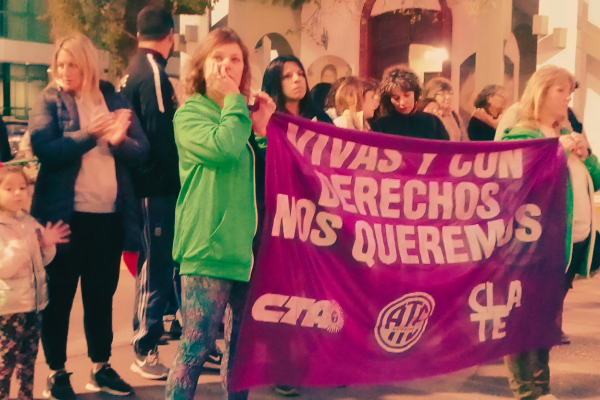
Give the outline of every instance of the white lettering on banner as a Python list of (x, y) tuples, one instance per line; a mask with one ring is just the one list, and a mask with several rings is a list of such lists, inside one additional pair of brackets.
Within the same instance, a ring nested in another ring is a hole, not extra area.
[(280, 323), (309, 328), (318, 328), (332, 333), (336, 333), (340, 331), (344, 324), (344, 318), (342, 310), (338, 303), (333, 300), (322, 300), (318, 301), (315, 299), (293, 296), (289, 296), (269, 293), (263, 295), (256, 300), (252, 308), (252, 317), (257, 321), (275, 323)]
[(497, 182), (487, 182), (480, 187), (473, 182), (463, 182), (457, 183), (432, 181), (427, 184), (421, 180), (413, 179), (403, 182), (399, 179), (388, 178), (378, 179), (370, 177), (335, 174), (327, 176), (320, 172), (314, 171), (321, 185), (321, 192), (318, 204), (330, 208), (336, 208), (341, 205), (343, 210), (350, 213), (395, 219), (403, 217), (412, 220), (424, 218), (431, 220), (441, 219), (446, 220), (451, 220), (453, 216), (461, 220), (480, 219), (492, 219), (500, 213), (500, 206), (498, 202), (493, 196), (499, 193), (500, 187)]
[[(517, 211), (517, 218), (511, 218), (506, 225), (503, 219), (488, 221), (483, 227), (478, 224), (462, 226), (458, 225), (450, 225), (441, 227), (424, 225), (413, 226), (409, 225), (373, 224), (358, 219), (355, 224), (355, 240), (352, 250), (352, 255), (355, 260), (366, 263), (368, 267), (372, 267), (377, 263), (389, 264), (393, 263), (398, 259), (393, 253), (399, 253), (402, 264), (454, 264), (480, 261), (491, 257), (495, 248), (501, 247), (508, 243), (513, 238), (522, 242), (531, 242), (539, 239), (542, 231), (541, 223), (525, 214), (529, 212), (535, 216), (538, 210), (537, 206), (528, 204), (520, 207)], [(513, 229), (514, 222), (518, 224), (519, 228)]]
[[(301, 130), (299, 126), (288, 122), (286, 137), (301, 156), (309, 158), (312, 165), (319, 166), (327, 166), (331, 168), (346, 168), (352, 170), (362, 169), (368, 171), (377, 171), (381, 173), (389, 173), (397, 171), (402, 165), (402, 154), (398, 150), (381, 148), (353, 142), (332, 137), (323, 134), (308, 130)], [(496, 176), (501, 179), (521, 179), (523, 174), (523, 154), (522, 149), (515, 149), (498, 152), (482, 153), (476, 154), (474, 161), (462, 160), (463, 154), (455, 154), (450, 162), (448, 172), (454, 177), (474, 176), (478, 178), (489, 178)], [(423, 153), (422, 161), (416, 175), (426, 175), (437, 154), (433, 153)]]
[[(506, 305), (494, 305), (494, 285), (490, 282), (482, 283), (476, 286), (472, 291), (469, 298), (469, 305), (473, 312), (470, 316), (471, 321), (475, 322), (479, 322), (479, 341), (484, 342), (488, 340), (486, 336), (486, 321), (492, 321), (492, 340), (500, 339), (506, 336), (504, 329), (506, 324), (502, 319), (508, 317), (513, 308), (521, 306), (522, 288), (520, 280), (511, 281), (508, 291), (507, 301)], [(486, 304), (484, 307), (478, 300), (478, 295), (483, 292), (485, 293)]]
[(432, 296), (423, 292), (414, 292), (403, 296), (384, 307), (379, 314), (374, 330), (375, 337), (378, 344), (385, 350), (392, 353), (401, 353), (406, 351), (417, 343), (423, 334), (435, 306), (435, 302)]
[[(523, 148), (492, 152), (443, 154), (423, 153), (420, 161), (417, 154), (405, 155), (399, 151), (350, 141), (302, 128), (289, 122), (286, 136), (291, 151), (305, 158), (313, 173), (302, 168), (301, 173), (313, 179), (320, 193), (305, 194), (305, 199), (279, 193), (270, 236), (309, 243), (321, 247), (336, 245), (344, 220), (352, 225), (343, 232), (354, 231), (354, 243), (350, 246), (353, 259), (370, 267), (378, 265), (419, 264), (423, 265), (475, 263), (492, 257), (496, 249), (512, 241), (526, 243), (537, 242), (543, 233), (541, 208), (537, 204), (514, 204), (513, 198), (526, 203), (527, 196), (523, 197), (519, 191), (522, 183), (511, 184), (499, 181), (507, 179), (517, 180), (523, 178), (524, 156)], [(386, 175), (404, 169), (403, 174)], [(502, 208), (510, 206), (510, 215)]]
[[(510, 176), (514, 179), (521, 179), (523, 172), (523, 160), (522, 149), (517, 149), (499, 152), (485, 153), (478, 153), (475, 158), (475, 162), (469, 161), (461, 161), (463, 154), (455, 154), (450, 162), (449, 171), (450, 175), (457, 177), (463, 177), (473, 172), (476, 177), (481, 178), (489, 178), (493, 176), (497, 173), (500, 179), (506, 179)], [(486, 160), (487, 155), (487, 168), (483, 168)]]
[[(277, 199), (277, 207), (271, 235), (275, 237), (281, 236), (282, 230), (284, 239), (294, 239), (298, 230), (300, 240), (304, 242), (310, 238), (311, 243), (317, 246), (329, 246), (335, 243), (337, 239), (337, 232), (333, 229), (340, 229), (343, 224), (342, 218), (340, 216), (323, 211), (317, 213), (315, 219), (316, 206), (310, 200), (304, 199), (300, 199), (296, 201), (295, 197), (291, 197), (291, 203), (288, 195), (278, 194)], [(310, 229), (312, 225), (314, 219), (320, 229)]]

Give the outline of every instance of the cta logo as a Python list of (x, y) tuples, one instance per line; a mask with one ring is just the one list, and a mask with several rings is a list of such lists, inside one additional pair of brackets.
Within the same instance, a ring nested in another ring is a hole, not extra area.
[(340, 331), (344, 324), (344, 319), (342, 309), (336, 301), (330, 300), (319, 300), (294, 296), (289, 296), (277, 294), (265, 294), (256, 300), (252, 308), (252, 317), (257, 321), (295, 325), (299, 325), (303, 327), (323, 329), (333, 333)]
[(421, 337), (426, 327), (435, 306), (435, 301), (429, 294), (422, 292), (415, 292), (403, 296), (387, 305), (379, 314), (374, 331), (376, 340), (380, 346), (388, 352), (395, 353), (400, 353), (406, 351), (414, 345)]

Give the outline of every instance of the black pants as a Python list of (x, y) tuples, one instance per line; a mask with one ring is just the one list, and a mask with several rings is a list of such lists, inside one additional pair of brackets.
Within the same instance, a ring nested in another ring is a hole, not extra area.
[(177, 305), (175, 288), (180, 286), (174, 282), (174, 271), (178, 265), (172, 257), (175, 211), (177, 196), (159, 196), (142, 199), (142, 209), (144, 221), (142, 243), (145, 251), (138, 259), (133, 323), (134, 333), (132, 340), (135, 351), (139, 354), (145, 356), (148, 352), (156, 347), (163, 333), (163, 316), (170, 301), (176, 304), (168, 307), (173, 315), (177, 311)]
[(120, 214), (96, 214), (74, 212), (70, 223), (71, 233), (69, 248), (59, 253), (47, 267), (49, 304), (42, 314), (42, 343), (47, 363), (52, 371), (64, 368), (65, 364), (70, 313), (80, 277), (84, 316), (84, 326), (88, 349), (88, 355), (94, 363), (107, 362), (111, 355), (111, 347), (113, 338), (112, 325), (112, 300), (117, 287), (120, 270), (120, 261), (123, 243), (123, 222)]

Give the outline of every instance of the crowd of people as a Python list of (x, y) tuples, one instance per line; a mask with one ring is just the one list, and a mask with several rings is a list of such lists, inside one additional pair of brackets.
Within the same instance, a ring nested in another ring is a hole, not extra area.
[[(309, 88), (302, 61), (290, 55), (276, 57), (265, 70), (261, 92), (250, 93), (249, 50), (235, 32), (227, 28), (212, 30), (193, 54), (180, 90), (180, 105), (165, 68), (174, 46), (173, 17), (158, 7), (145, 7), (138, 16), (138, 48), (118, 88), (100, 79), (97, 52), (89, 39), (77, 33), (58, 41), (51, 65), (52, 80), (32, 110), (29, 126), (31, 149), (41, 163), (29, 212), (28, 175), (18, 165), (0, 168), (0, 398), (7, 399), (14, 369), (20, 381), (19, 400), (32, 399), (34, 365), (40, 337), (50, 371), (44, 396), (56, 400), (76, 399), (65, 367), (69, 324), (75, 293), (81, 281), (85, 334), (92, 368), (87, 389), (119, 395), (129, 395), (134, 391), (111, 366), (113, 296), (117, 287), (122, 252), (138, 253), (131, 370), (148, 379), (166, 379), (166, 400), (192, 399), (204, 364), (216, 356), (215, 341), (224, 320), (225, 350), (220, 367), (228, 399), (247, 399), (249, 391), (231, 392), (228, 383), (248, 287), (260, 242), (264, 209), (264, 180), (268, 121), (275, 111), (358, 131), (371, 131), (424, 139), (454, 141), (510, 140), (558, 137), (568, 156), (567, 226), (565, 292), (556, 295), (565, 295), (577, 274), (588, 275), (595, 238), (592, 214), (593, 192), (600, 187), (600, 165), (568, 104), (577, 85), (573, 74), (556, 66), (543, 66), (531, 77), (520, 102), (505, 112), (506, 92), (501, 85), (487, 85), (475, 99), (472, 118), (466, 125), (452, 108), (453, 84), (440, 76), (422, 86), (416, 73), (404, 66), (392, 66), (385, 71), (381, 82), (350, 76)], [(510, 385), (517, 399), (550, 398), (548, 348), (506, 357)], [(159, 359), (158, 344), (164, 332), (163, 315), (178, 313), (182, 329), (180, 344), (170, 369)], [(287, 396), (299, 395), (299, 388), (277, 385), (277, 392)]]

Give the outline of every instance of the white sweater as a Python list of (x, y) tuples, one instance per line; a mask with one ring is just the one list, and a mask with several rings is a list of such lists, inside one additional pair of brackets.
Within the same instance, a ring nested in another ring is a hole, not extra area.
[[(96, 146), (82, 156), (82, 165), (75, 183), (74, 209), (79, 212), (96, 213), (114, 213), (116, 209), (117, 186), (115, 162), (107, 142), (104, 138), (99, 138)], [(86, 130), (95, 115), (109, 112), (103, 97), (99, 105), (93, 104), (89, 98), (76, 97), (76, 101), (81, 129)]]

